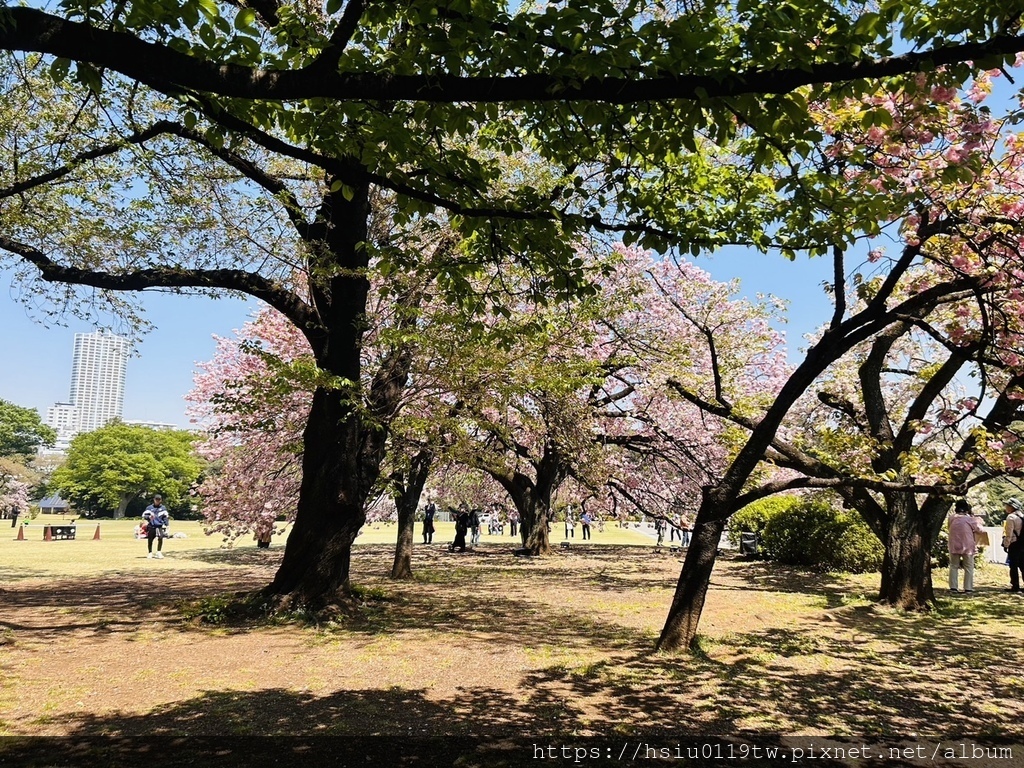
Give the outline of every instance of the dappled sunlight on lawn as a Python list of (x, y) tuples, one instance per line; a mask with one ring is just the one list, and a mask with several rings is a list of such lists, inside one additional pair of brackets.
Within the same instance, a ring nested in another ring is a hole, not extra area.
[[(36, 571), (3, 585), (1, 689), (18, 695), (0, 694), (0, 733), (45, 736), (103, 734), (131, 743), (145, 732), (151, 713), (159, 712), (168, 732), (229, 738), (280, 733), (375, 739), (381, 733), (408, 734), (410, 738), (562, 734), (594, 739), (612, 733), (823, 734), (893, 740), (917, 733), (952, 739), (964, 734), (1020, 740), (1024, 730), (1018, 719), (994, 716), (1013, 707), (1020, 685), (1002, 674), (1007, 650), (1024, 644), (1024, 601), (995, 591), (998, 569), (983, 577), (976, 597), (942, 600), (930, 614), (906, 614), (876, 607), (869, 600), (876, 576), (822, 575), (723, 556), (713, 577), (696, 654), (666, 655), (651, 652), (678, 578), (679, 556), (648, 547), (608, 546), (571, 547), (542, 558), (518, 558), (503, 544), (485, 543), (473, 553), (448, 553), (444, 546), (416, 547), (413, 580), (400, 583), (387, 578), (394, 549), (385, 543), (356, 547), (352, 564), (362, 603), (318, 626), (285, 620), (237, 623), (214, 608), (269, 583), (283, 550), (181, 546), (162, 561), (144, 561), (86, 576), (63, 573), (62, 548), (102, 542), (48, 543)], [(74, 650), (60, 667), (48, 662), (57, 647)]]

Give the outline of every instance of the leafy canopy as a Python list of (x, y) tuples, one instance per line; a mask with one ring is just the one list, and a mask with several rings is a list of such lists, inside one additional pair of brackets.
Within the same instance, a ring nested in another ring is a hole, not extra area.
[(192, 453), (193, 436), (186, 431), (162, 430), (114, 422), (95, 431), (78, 435), (72, 442), (66, 462), (53, 474), (53, 484), (65, 497), (81, 506), (107, 512), (122, 511), (131, 500), (142, 494), (161, 493), (169, 509), (182, 501), (202, 470), (202, 463)]
[(0, 400), (0, 457), (25, 456), (32, 454), (41, 446), (52, 445), (56, 438), (56, 434), (52, 428), (43, 424), (37, 411), (33, 409), (18, 406), (5, 400)]
[[(327, 169), (331, 188), (350, 201), (362, 185), (377, 185), (395, 195), (395, 220), (404, 224), (443, 209), (463, 236), (470, 265), (489, 248), (508, 260), (547, 259), (572, 275), (572, 259), (559, 234), (593, 230), (658, 249), (679, 245), (692, 249), (733, 242), (813, 248), (815, 244), (779, 229), (795, 206), (806, 222), (822, 209), (816, 196), (784, 193), (786, 171), (822, 139), (808, 105), (863, 93), (881, 79), (945, 68), (935, 79), (963, 84), (977, 68), (1007, 65), (1024, 46), (1019, 27), (1022, 0), (962, 3), (895, 0), (730, 0), (725, 3), (581, 0), (536, 5), (485, 0), (411, 0), (398, 4), (367, 3), (363, 0), (243, 4), (208, 0), (113, 2), (65, 0), (53, 14), (26, 8), (4, 9), (0, 48), (57, 55), (50, 68), (57, 80), (70, 75), (97, 94), (121, 77), (146, 85), (175, 101), (185, 131), (198, 130), (214, 147), (235, 146), (240, 136), (272, 138), (262, 145)], [(510, 158), (526, 155), (551, 165), (551, 184), (516, 183), (495, 194)]]

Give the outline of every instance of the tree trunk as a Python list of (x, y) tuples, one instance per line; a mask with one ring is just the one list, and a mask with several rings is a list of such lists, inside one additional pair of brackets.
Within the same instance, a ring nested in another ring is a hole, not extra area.
[(390, 578), (398, 580), (407, 580), (412, 578), (412, 559), (416, 506), (420, 495), (416, 494), (416, 500), (410, 504), (404, 494), (397, 499), (398, 527), (396, 547)]
[(394, 560), (391, 575), (391, 579), (412, 579), (412, 558), (416, 510), (432, 464), (433, 455), (430, 451), (422, 450), (412, 457), (408, 471), (402, 482), (401, 492), (396, 500), (398, 516), (398, 535)]
[(933, 527), (920, 512), (915, 498), (910, 494), (896, 493), (889, 497), (887, 507), (888, 516), (881, 584), (878, 598), (880, 602), (907, 610), (929, 610), (934, 599), (931, 577), (931, 550), (934, 540)]
[(517, 473), (510, 484), (498, 479), (508, 490), (520, 513), (522, 527), (521, 532), (524, 548), (530, 555), (542, 555), (551, 552), (548, 528), (551, 511), (551, 499), (567, 476), (568, 472), (567, 465), (559, 448), (553, 439), (545, 442), (543, 456), (535, 463), (536, 481), (531, 481), (527, 476)]
[(400, 396), (406, 377), (400, 369), (403, 360), (390, 355), (375, 375), (366, 400), (372, 423), (364, 423), (359, 406), (352, 404), (363, 399), (361, 348), (369, 287), (365, 271), (369, 261), (366, 246), (370, 210), (368, 185), (346, 188), (329, 180), (330, 191), (325, 194), (316, 219), (304, 235), (314, 270), (330, 276), (308, 285), (320, 324), (302, 328), (310, 341), (318, 366), (343, 384), (316, 388), (303, 437), (302, 477), (295, 520), (279, 570), (263, 594), (283, 608), (294, 608), (317, 612), (351, 597), (350, 568), (351, 548), (365, 520), (365, 503), (378, 478), (385, 451), (386, 430), (379, 428)]
[(551, 550), (548, 529), (548, 521), (550, 510), (550, 500), (560, 481), (555, 477), (541, 473), (537, 473), (545, 482), (539, 485), (535, 483), (527, 476), (518, 472), (512, 479), (496, 474), (492, 475), (506, 490), (520, 515), (520, 534), (524, 550), (530, 555), (542, 555), (549, 554)]
[(726, 517), (710, 513), (713, 507), (710, 497), (706, 495), (697, 514), (690, 541), (671, 607), (656, 648), (660, 651), (674, 651), (682, 648), (693, 647), (725, 523)]
[(549, 503), (542, 503), (536, 497), (534, 493), (527, 493), (527, 504), (519, 509), (521, 521), (521, 535), (524, 549), (531, 555), (543, 555), (551, 552), (548, 528)]
[(318, 389), (315, 393), (304, 435), (303, 474), (295, 522), (288, 539), (283, 560), (274, 580), (263, 592), (266, 596), (280, 600), (286, 607), (303, 609), (315, 612), (350, 597), (349, 569), (352, 545), (365, 521), (365, 503), (373, 482), (372, 467), (361, 467), (359, 443), (361, 424), (357, 414), (342, 401), (349, 396), (337, 390)]

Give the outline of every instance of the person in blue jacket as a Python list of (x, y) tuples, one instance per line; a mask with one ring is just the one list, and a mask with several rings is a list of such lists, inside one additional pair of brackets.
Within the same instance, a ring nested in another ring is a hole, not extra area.
[[(147, 507), (142, 516), (147, 524), (147, 535), (148, 551), (147, 558), (163, 559), (162, 546), (169, 522), (169, 514), (162, 502), (162, 495), (156, 494), (151, 505)], [(157, 551), (153, 552), (153, 544), (155, 538), (157, 542)]]

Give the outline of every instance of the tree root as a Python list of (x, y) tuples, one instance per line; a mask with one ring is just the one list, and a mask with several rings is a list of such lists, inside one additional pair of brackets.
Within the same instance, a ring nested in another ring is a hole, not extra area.
[(312, 625), (320, 625), (330, 623), (345, 623), (363, 618), (364, 609), (368, 604), (388, 599), (381, 590), (356, 587), (339, 591), (329, 598), (320, 596), (316, 601), (303, 598), (299, 593), (278, 594), (267, 589), (204, 598), (183, 605), (181, 611), (186, 621), (203, 625), (254, 626), (264, 624), (294, 623)]

